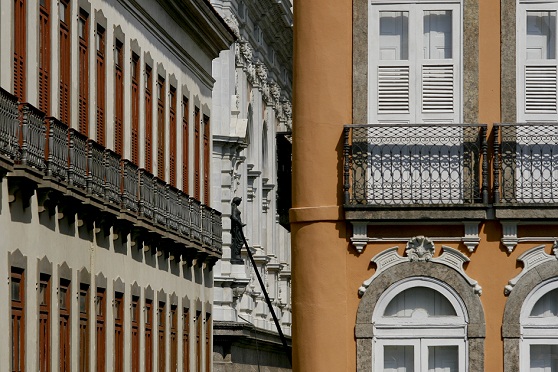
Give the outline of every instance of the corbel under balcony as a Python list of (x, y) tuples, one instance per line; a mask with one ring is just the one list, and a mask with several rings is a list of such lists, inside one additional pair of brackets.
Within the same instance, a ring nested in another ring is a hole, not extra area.
[[(368, 221), (350, 221), (353, 228), (353, 234), (350, 240), (358, 253), (362, 253), (369, 242), (390, 242), (407, 241), (409, 237), (382, 238), (370, 237), (368, 235), (368, 225), (375, 225)], [(478, 232), (480, 221), (462, 221), (464, 228), (464, 235), (461, 237), (442, 237), (432, 238), (433, 240), (462, 242), (472, 254), (480, 242), (480, 238)]]

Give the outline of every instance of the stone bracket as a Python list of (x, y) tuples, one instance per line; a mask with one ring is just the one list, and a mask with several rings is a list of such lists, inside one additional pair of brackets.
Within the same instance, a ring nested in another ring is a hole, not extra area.
[(555, 242), (553, 246), (553, 252), (554, 256), (548, 254), (544, 251), (545, 245), (537, 246), (525, 252), (517, 258), (517, 261), (521, 261), (523, 264), (523, 268), (521, 272), (515, 277), (508, 281), (508, 284), (504, 288), (504, 293), (507, 297), (510, 294), (517, 283), (524, 275), (537, 266), (545, 262), (554, 261), (558, 259), (558, 243)]
[(507, 249), (509, 254), (512, 252), (518, 243), (517, 229), (518, 221), (500, 221), (503, 229), (503, 233), (501, 241)]
[(462, 239), (462, 241), (469, 251), (470, 253), (474, 252), (480, 241), (478, 230), (480, 221), (464, 221), (464, 236)]
[(350, 223), (352, 223), (353, 229), (353, 235), (350, 240), (354, 246), (358, 253), (362, 253), (369, 240), (367, 233), (368, 222), (354, 221)]

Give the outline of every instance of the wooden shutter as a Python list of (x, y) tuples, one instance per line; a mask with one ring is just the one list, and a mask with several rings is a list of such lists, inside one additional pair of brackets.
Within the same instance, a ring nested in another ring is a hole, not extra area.
[(189, 372), (190, 370), (189, 365), (190, 367), (190, 349), (189, 345), (190, 327), (190, 319), (189, 308), (183, 308), (183, 332), (182, 336), (183, 348), (183, 372)]
[(424, 65), (422, 68), (422, 112), (453, 112), (455, 99), (454, 98), (454, 69), (453, 65)]
[(148, 172), (152, 173), (153, 156), (152, 153), (152, 134), (153, 130), (152, 115), (152, 95), (151, 91), (152, 87), (152, 71), (150, 66), (146, 65), (145, 78), (146, 82), (145, 87), (145, 150), (145, 168)]
[(27, 26), (26, 19), (26, 0), (14, 0), (14, 61), (14, 94), (20, 102), (25, 102), (26, 96), (25, 88), (26, 82), (26, 35), (27, 31), (26, 26)]
[(45, 0), (40, 2), (39, 29), (39, 109), (48, 116), (50, 115), (50, 67), (51, 63), (50, 59), (51, 55), (50, 24), (50, 18), (51, 0)]
[(139, 322), (140, 312), (139, 297), (135, 296), (132, 296), (131, 311), (131, 334), (132, 342), (131, 346), (132, 358), (132, 372), (139, 372), (140, 367), (140, 345)]
[(40, 276), (39, 291), (39, 336), (38, 340), (39, 344), (39, 371), (50, 372), (50, 324), (51, 314), (50, 310), (51, 302), (51, 281), (49, 275), (41, 274)]
[(16, 372), (25, 371), (25, 286), (25, 280), (24, 271), (16, 268), (12, 268), (10, 277), (11, 297), (11, 347), (12, 371)]
[(139, 165), (139, 65), (139, 56), (135, 52), (132, 56), (132, 66), (131, 71), (132, 79), (132, 117), (131, 140), (131, 159), (134, 164)]
[(82, 284), (80, 288), (79, 299), (79, 310), (80, 314), (79, 327), (79, 371), (84, 372), (89, 371), (89, 326), (88, 328), (89, 320), (89, 285)]
[(106, 341), (106, 318), (105, 314), (106, 310), (106, 291), (102, 288), (97, 288), (97, 292), (95, 302), (96, 330), (96, 360), (97, 372), (104, 372), (106, 369), (106, 361), (105, 357), (106, 353), (105, 347)]
[(182, 129), (182, 189), (184, 193), (188, 194), (189, 190), (189, 102), (187, 98), (183, 96), (183, 106)]
[(211, 352), (212, 338), (211, 339), (212, 330), (211, 313), (206, 313), (205, 323), (205, 327), (206, 331), (205, 334), (205, 342), (206, 354), (205, 352), (206, 371), (210, 371), (211, 369), (210, 368), (212, 360), (212, 354)]
[(89, 108), (88, 104), (89, 90), (89, 57), (88, 53), (89, 35), (89, 23), (88, 14), (82, 9), (80, 9), (78, 28), (79, 40), (79, 131), (86, 136), (89, 136), (89, 127), (88, 114)]
[(169, 126), (170, 124), (169, 137), (170, 146), (169, 151), (169, 164), (170, 172), (169, 183), (174, 187), (176, 187), (177, 169), (176, 165), (177, 147), (176, 108), (176, 88), (170, 86), (170, 93)]
[(123, 121), (124, 99), (123, 94), (124, 90), (123, 71), (123, 43), (117, 39), (115, 42), (116, 46), (115, 67), (115, 130), (114, 134), (115, 138), (115, 152), (123, 157), (124, 135)]
[(201, 147), (200, 140), (201, 142), (200, 133), (200, 111), (198, 107), (195, 107), (194, 124), (194, 196), (196, 200), (201, 200), (200, 194), (201, 188), (200, 181), (200, 163), (201, 159), (200, 148)]
[(114, 368), (115, 372), (122, 372), (124, 369), (124, 328), (123, 330), (124, 322), (124, 312), (123, 314), (124, 308), (123, 294), (116, 291), (114, 302)]
[(158, 326), (158, 371), (165, 371), (166, 350), (165, 337), (165, 330), (166, 324), (165, 320), (166, 310), (164, 302), (159, 302), (158, 313), (158, 322), (157, 320)]
[(201, 311), (196, 311), (195, 325), (196, 331), (196, 371), (198, 372), (202, 372), (202, 344), (201, 340), (202, 334), (202, 326), (203, 320), (201, 317)]
[(157, 87), (157, 175), (161, 180), (165, 180), (165, 110), (165, 80), (160, 76), (158, 76)]
[(391, 67), (389, 66), (378, 66), (378, 113), (401, 113), (405, 114), (409, 112), (410, 107), (409, 96), (409, 66), (403, 66)]
[(527, 65), (525, 68), (525, 114), (550, 113), (557, 113), (557, 69), (556, 65)]
[(96, 42), (97, 56), (96, 61), (97, 97), (96, 95), (97, 107), (96, 138), (98, 143), (104, 146), (106, 145), (105, 126), (105, 109), (106, 101), (105, 97), (106, 91), (105, 53), (106, 49), (105, 40), (105, 29), (99, 25), (97, 27)]
[(60, 121), (67, 125), (70, 125), (70, 108), (71, 93), (70, 89), (71, 71), (71, 46), (70, 23), (70, 8), (68, 0), (60, 0), (59, 7), (60, 7), (59, 38), (60, 56), (59, 63), (60, 73), (59, 96), (59, 109)]
[(70, 282), (61, 278), (60, 282), (59, 293), (59, 362), (61, 372), (71, 372), (71, 360), (70, 356), (71, 350), (71, 321), (70, 323), (71, 315), (71, 301), (72, 299), (70, 289)]
[(171, 346), (170, 355), (170, 371), (177, 371), (178, 367), (178, 343), (177, 320), (177, 306), (171, 306), (170, 315), (170, 348)]
[(204, 124), (203, 133), (203, 158), (203, 171), (204, 193), (204, 203), (209, 206), (210, 203), (210, 160), (211, 162), (210, 153), (211, 155), (210, 146), (210, 118), (204, 115), (203, 120), (203, 126)]

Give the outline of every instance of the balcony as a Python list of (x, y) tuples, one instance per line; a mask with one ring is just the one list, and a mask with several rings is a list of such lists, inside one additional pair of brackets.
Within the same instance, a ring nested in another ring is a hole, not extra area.
[(487, 126), (478, 124), (373, 124), (369, 125), (345, 125), (344, 130), (344, 157), (343, 180), (345, 216), (347, 220), (376, 221), (405, 220), (485, 220), (488, 203), (488, 185)]
[(493, 192), (495, 216), (500, 219), (516, 219), (520, 216), (522, 220), (535, 219), (558, 219), (558, 123), (515, 123), (511, 124), (494, 124)]
[(39, 212), (69, 211), (78, 214), (78, 219), (93, 221), (99, 226), (111, 226), (115, 229), (131, 233), (134, 238), (139, 238), (150, 245), (154, 244), (166, 251), (169, 256), (177, 257), (182, 254), (183, 259), (204, 258), (214, 263), (222, 254), (222, 229), (221, 214), (161, 180), (92, 140), (54, 118), (45, 118), (44, 114), (29, 104), (19, 104), (11, 94), (0, 88), (0, 176), (7, 176), (11, 202), (15, 201), (17, 196), (22, 198), (23, 206), (28, 207), (30, 198), (36, 191), (39, 203)]

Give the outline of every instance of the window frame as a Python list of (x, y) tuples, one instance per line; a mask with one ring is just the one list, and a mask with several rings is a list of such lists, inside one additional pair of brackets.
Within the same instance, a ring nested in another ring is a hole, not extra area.
[[(26, 309), (25, 270), (17, 267), (12, 267), (10, 273), (10, 290), (9, 288), (10, 298), (11, 334), (11, 367), (13, 371), (25, 371), (26, 351), (26, 329), (25, 325), (26, 321)], [(13, 284), (16, 280), (19, 284), (18, 293), (18, 299), (13, 299)], [(14, 316), (19, 316), (18, 328), (14, 329)], [(19, 347), (13, 346), (17, 343)]]
[[(59, 351), (60, 371), (71, 371), (71, 355), (72, 351), (71, 342), (72, 315), (71, 311), (72, 303), (72, 297), (71, 293), (72, 289), (71, 285), (71, 281), (61, 278), (59, 282), (59, 293), (58, 297), (59, 303)], [(62, 326), (63, 322), (66, 322), (65, 330)], [(62, 307), (63, 300), (65, 303), (65, 307)], [(66, 293), (62, 293), (64, 289)]]
[[(106, 288), (97, 287), (96, 298), (95, 315), (96, 321), (96, 366), (97, 372), (104, 372), (106, 369)], [(98, 310), (102, 310), (99, 312)]]
[[(89, 17), (89, 13), (82, 8), (79, 8), (78, 23), (79, 56), (79, 76), (78, 83), (79, 113), (79, 132), (86, 136), (89, 136), (89, 56), (89, 25), (90, 21)], [(80, 27), (84, 27), (84, 36), (80, 35)], [(83, 22), (83, 26), (79, 24)]]
[[(90, 334), (89, 330), (90, 318), (90, 305), (89, 301), (90, 297), (90, 286), (87, 284), (81, 283), (78, 298), (79, 322), (79, 359), (80, 371), (89, 371), (90, 357)], [(85, 311), (82, 311), (81, 306), (81, 298), (83, 294), (85, 298)]]
[[(51, 329), (50, 331), (51, 323), (51, 301), (52, 297), (51, 294), (51, 275), (41, 273), (39, 276), (39, 297), (38, 301), (39, 313), (39, 371), (48, 372), (51, 370)], [(41, 302), (40, 292), (43, 284), (45, 285), (44, 292), (44, 303)], [(44, 328), (44, 334), (43, 331), (43, 326)]]
[(122, 372), (124, 369), (124, 302), (124, 294), (120, 292), (115, 292), (114, 295), (114, 307), (113, 305), (114, 313), (114, 372)]

